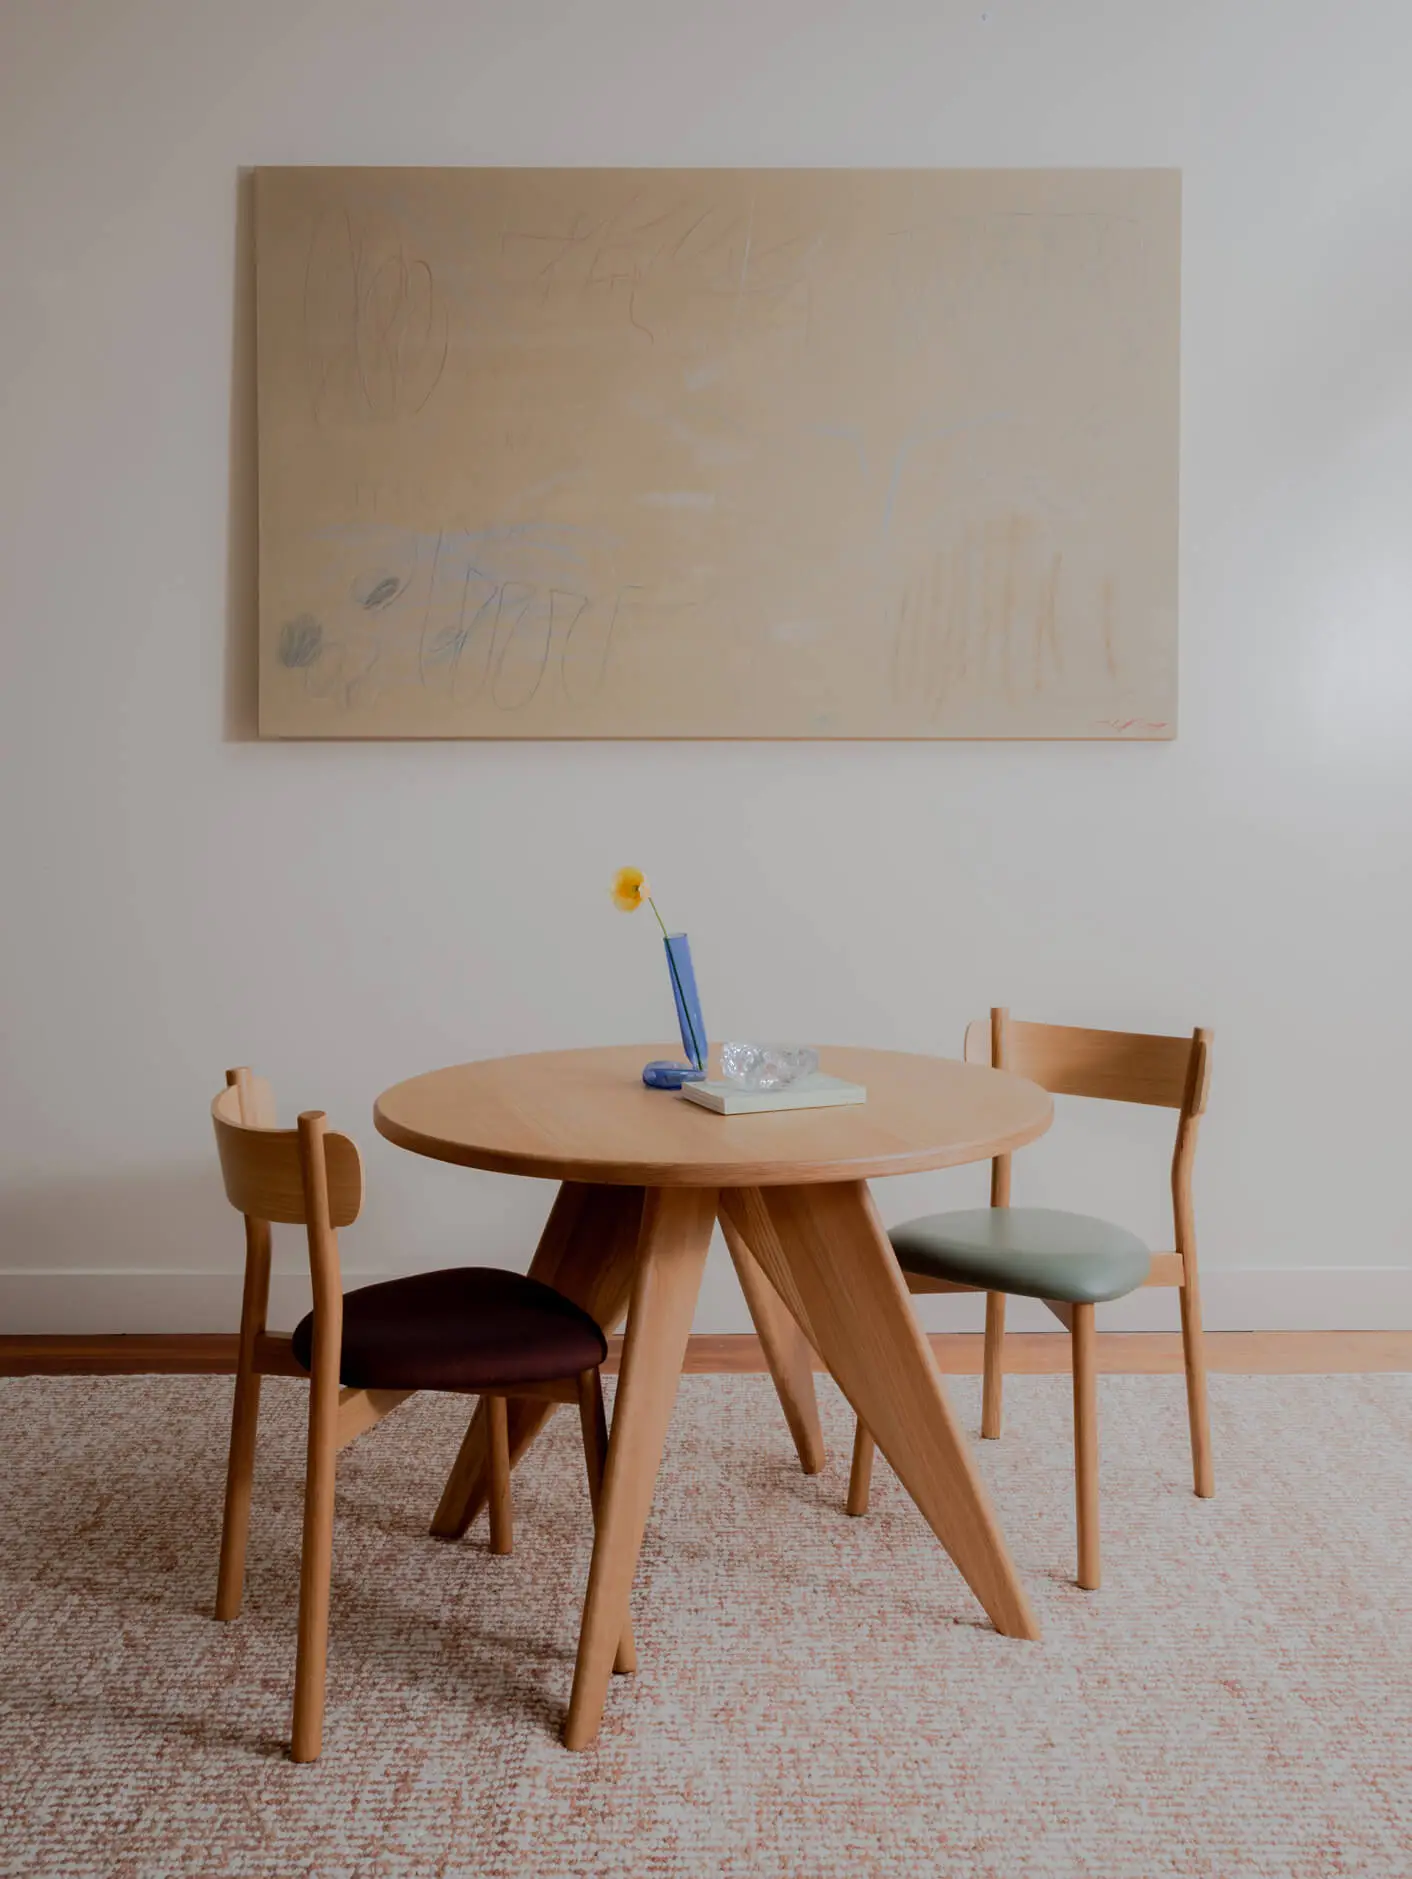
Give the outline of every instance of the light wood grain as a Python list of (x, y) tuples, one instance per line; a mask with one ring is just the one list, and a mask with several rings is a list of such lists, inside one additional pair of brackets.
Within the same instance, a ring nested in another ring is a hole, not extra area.
[(277, 1110), (273, 1088), (268, 1079), (257, 1075), (246, 1065), (226, 1071), (227, 1088), (234, 1086), (237, 1093), (235, 1110), (225, 1112), (244, 1127), (272, 1130), (277, 1127)]
[[(1004, 1150), (1044, 1131), (1053, 1109), (1041, 1091), (1002, 1072), (902, 1054), (839, 1049), (823, 1053), (824, 1067), (865, 1082), (870, 1102), (856, 1110), (721, 1118), (641, 1085), (641, 1064), (659, 1051), (647, 1046), (543, 1055), (452, 1067), (399, 1085), (379, 1098), (374, 1114), (380, 1132), (406, 1149), (457, 1163), (531, 1175), (559, 1174), (565, 1183), (530, 1271), (576, 1299), (608, 1328), (615, 1324), (624, 1292), (626, 1235), (618, 1231), (612, 1258), (580, 1223), (611, 1204), (589, 1198), (617, 1185), (634, 1196), (616, 1224), (627, 1225), (644, 1189), (715, 1187), (721, 1169), (750, 1181), (722, 1193), (722, 1217), (754, 1254), (776, 1234), (754, 1179), (839, 1180), (860, 1169), (897, 1173), (909, 1167), (949, 1165)], [(478, 1410), (465, 1436), (432, 1522), (433, 1533), (449, 1539), (464, 1534), (485, 1496), (485, 1419)], [(799, 1344), (772, 1336), (772, 1361), (781, 1400), (806, 1468), (815, 1457), (807, 1370)], [(806, 1340), (810, 1318), (785, 1261), (777, 1256), (765, 1269)], [(543, 1405), (522, 1405), (510, 1424), (511, 1465), (525, 1452), (545, 1418)]]
[(1099, 1520), (1098, 1442), (1094, 1305), (1078, 1304), (1073, 1307), (1071, 1337), (1073, 1382), (1076, 1516), (1078, 1547), (1077, 1583), (1085, 1590), (1099, 1590), (1101, 1579)]
[(994, 1063), (994, 1051), (995, 1013), (1004, 1014), (1008, 1008), (994, 1008), (991, 1016), (970, 1021), (966, 1027), (963, 1037), (963, 1060), (969, 1064), (986, 1067), (1002, 1067)]
[[(807, 1308), (814, 1341), (834, 1377), (998, 1629), (1011, 1636), (1037, 1638), (1039, 1629), (953, 1414), (932, 1356), (912, 1311), (903, 1278), (865, 1185), (848, 1183), (764, 1190), (764, 1201), (776, 1228), (778, 1246)], [(770, 1277), (775, 1252), (755, 1247)]]
[(586, 1748), (597, 1735), (612, 1667), (627, 1616), (629, 1595), (717, 1209), (717, 1197), (711, 1190), (650, 1190), (644, 1207), (623, 1356), (564, 1742), (572, 1749)]
[(342, 1302), (336, 1236), (332, 1226), (325, 1157), (325, 1117), (317, 1111), (300, 1115), (297, 1135), (313, 1277), (314, 1302), (303, 1536), (301, 1551), (298, 1633), (291, 1752), (296, 1763), (317, 1760), (322, 1746), (340, 1389)]
[[(1002, 1071), (1012, 1068), (1007, 1044), (1008, 1010), (996, 1007), (990, 1015), (990, 1042), (989, 1063), (992, 1068)], [(991, 1206), (998, 1207), (1009, 1206), (1012, 1172), (1012, 1159), (1010, 1153), (1000, 1153), (993, 1158), (991, 1169)], [(974, 1064), (975, 1060), (968, 1056), (966, 1060)]]
[[(337, 1453), (416, 1393), (411, 1388), (342, 1386), (343, 1294), (334, 1208), (351, 1218), (362, 1204), (361, 1162), (350, 1139), (329, 1133), (323, 1112), (304, 1112), (295, 1131), (273, 1131), (274, 1105), (269, 1086), (244, 1068), (228, 1072), (227, 1088), (212, 1106), (229, 1199), (237, 1206), (257, 1205), (306, 1227), (313, 1302), (310, 1365), (306, 1374), (295, 1358), (291, 1338), (265, 1330), (270, 1270), (269, 1219), (246, 1217), (246, 1268), (241, 1330), (234, 1349), (237, 1374), (216, 1607), (218, 1618), (235, 1618), (241, 1603), (260, 1378), (266, 1372), (305, 1376), (310, 1388), (297, 1650), (291, 1748), (295, 1761), (314, 1761), (322, 1749)], [(490, 1431), (491, 1551), (507, 1554), (512, 1544), (506, 1393), (516, 1395), (516, 1408), (542, 1415), (558, 1403), (579, 1401), (584, 1379), (572, 1375), (527, 1383), (482, 1399)], [(603, 1189), (609, 1200), (595, 1207), (590, 1196), (571, 1194), (546, 1231), (548, 1265), (571, 1254), (574, 1235), (612, 1221), (636, 1231), (642, 1196)], [(585, 1453), (595, 1496), (604, 1444), (598, 1426)], [(580, 1263), (612, 1270), (612, 1234)], [(632, 1660), (632, 1632), (624, 1626), (619, 1654)], [(291, 1176), (288, 1137), (293, 1139), (296, 1164)], [(331, 1180), (330, 1155), (340, 1172), (338, 1185)], [(593, 1392), (600, 1392), (596, 1369), (589, 1374)], [(523, 1403), (532, 1394), (546, 1401)]]
[[(1209, 1097), (1212, 1049), (1211, 1031), (1199, 1028), (1188, 1038), (1091, 1030), (1014, 1021), (1005, 1007), (995, 1007), (987, 1021), (972, 1021), (963, 1040), (966, 1060), (1016, 1069), (1055, 1093), (1173, 1107), (1180, 1112), (1170, 1176), (1177, 1250), (1152, 1257), (1145, 1284), (1178, 1288), (1194, 1487), (1200, 1497), (1212, 1496), (1214, 1484), (1207, 1401), (1206, 1362), (1192, 1201), (1192, 1174), (1198, 1127)], [(1047, 1301), (1050, 1311), (1072, 1331), (1080, 1585), (1097, 1588), (1099, 1571), (1096, 1402), (1097, 1348), (1092, 1309)], [(998, 1435), (1004, 1356), (1003, 1318), (998, 1328), (988, 1300), (982, 1433)], [(992, 1165), (992, 1206), (1010, 1204), (1010, 1157), (1002, 1154)], [(911, 1281), (914, 1290), (931, 1290), (932, 1285)]]
[(577, 1385), (572, 1377), (522, 1385), (509, 1384), (498, 1387), (497, 1393), (503, 1396), (511, 1403), (518, 1401), (536, 1401), (553, 1405), (571, 1405), (577, 1403)]
[(1198, 1129), (1208, 1099), (1211, 1069), (1211, 1032), (1200, 1028), (1195, 1035), (1195, 1047), (1172, 1167), (1172, 1192), (1178, 1259), (1181, 1270), (1180, 1307), (1194, 1490), (1199, 1497), (1210, 1498), (1215, 1492), (1206, 1380), (1206, 1361), (1193, 1205), (1192, 1178)]
[(747, 1244), (772, 1285), (801, 1329), (811, 1350), (818, 1352), (818, 1343), (809, 1320), (808, 1309), (784, 1253), (775, 1224), (761, 1189), (734, 1189), (720, 1191), (721, 1219), (729, 1220)]
[(346, 1388), (340, 1392), (337, 1422), (336, 1445), (340, 1451), (377, 1424), (417, 1392), (409, 1389), (366, 1389)]
[[(1014, 1020), (1003, 1007), (995, 1012), (1006, 1037), (1003, 1066), (1055, 1093), (1182, 1109), (1187, 1101), (1193, 1062), (1192, 1038), (1090, 1029)], [(995, 1061), (981, 1041), (991, 1027), (981, 1019), (967, 1029), (966, 1061), (981, 1063)]]
[(513, 1527), (506, 1399), (499, 1395), (486, 1395), (482, 1399), (487, 1421), (488, 1479), (488, 1503), (490, 1550), (495, 1555), (509, 1555), (513, 1549)]
[[(226, 1193), (231, 1205), (248, 1217), (270, 1222), (301, 1225), (306, 1219), (298, 1130), (278, 1130), (241, 1124), (239, 1091), (234, 1085), (218, 1094), (212, 1105), (212, 1116)], [(326, 1132), (325, 1161), (329, 1178), (329, 1217), (332, 1228), (345, 1227), (357, 1219), (363, 1200), (363, 1170), (358, 1148), (349, 1136)]]
[(256, 1367), (262, 1375), (276, 1375), (307, 1379), (308, 1372), (294, 1354), (292, 1338), (289, 1334), (272, 1334), (265, 1332), (256, 1339), (255, 1352)]
[(940, 1278), (929, 1274), (907, 1273), (905, 1277), (910, 1292), (914, 1294), (953, 1294), (964, 1293), (973, 1294), (982, 1289), (974, 1285)]
[(987, 1439), (1000, 1439), (1003, 1426), (1003, 1386), (1006, 1301), (1004, 1293), (987, 1293), (984, 1341), (984, 1376), (982, 1406), (982, 1436)]
[(1166, 1288), (1179, 1287), (1185, 1283), (1185, 1268), (1181, 1254), (1173, 1253), (1154, 1253), (1151, 1257), (1150, 1270), (1144, 1285)]
[[(565, 1184), (557, 1195), (529, 1268), (529, 1275), (557, 1289), (589, 1313), (606, 1331), (619, 1326), (628, 1305), (643, 1210), (643, 1190)], [(479, 1407), (471, 1420), (433, 1518), (430, 1532), (443, 1539), (462, 1538), (486, 1500), (485, 1415)], [(515, 1467), (553, 1411), (548, 1401), (517, 1401), (510, 1403), (508, 1421), (511, 1468)]]
[(723, 1117), (641, 1083), (642, 1064), (669, 1047), (647, 1044), (499, 1059), (461, 1065), (411, 1079), (381, 1094), (374, 1112), (380, 1133), (404, 1148), (445, 1161), (521, 1175), (630, 1186), (746, 1187), (868, 1178), (962, 1164), (1019, 1147), (1041, 1135), (1052, 1120), (1052, 1101), (1032, 1083), (1001, 1071), (931, 1057), (838, 1047), (821, 1050), (822, 1068), (865, 1085), (869, 1100), (853, 1107)]
[(867, 1513), (870, 1501), (870, 1488), (875, 1446), (872, 1436), (860, 1418), (855, 1421), (855, 1432), (846, 1502), (846, 1513), (853, 1517), (861, 1517)]
[(235, 1391), (233, 1401), (215, 1614), (222, 1621), (234, 1620), (241, 1611), (261, 1386), (259, 1347), (264, 1334), (271, 1268), (271, 1237), (269, 1223), (247, 1219), (245, 1223), (247, 1249)]
[(720, 1224), (805, 1475), (818, 1474), (825, 1466), (826, 1452), (813, 1383), (810, 1347), (801, 1329), (761, 1269), (728, 1212), (721, 1211)]
[(291, 1757), (296, 1762), (316, 1761), (321, 1753), (325, 1695), (336, 1473), (336, 1388), (311, 1389), (306, 1458), (305, 1501), (301, 1549), (295, 1686), (291, 1735)]
[[(982, 1436), (987, 1439), (1000, 1439), (1003, 1423), (1004, 1348), (1006, 1308), (1004, 1294), (992, 1292), (987, 1295), (985, 1327), (985, 1360), (983, 1385)], [(996, 1069), (1010, 1068), (1007, 1045), (1008, 1009), (994, 1007), (990, 1013), (988, 1062)], [(995, 1156), (991, 1166), (990, 1203), (992, 1207), (1007, 1207), (1010, 1203), (1012, 1180), (1012, 1157), (1009, 1153)], [(963, 1045), (968, 1061), (973, 1061), (969, 1028)]]
[[(271, 1267), (271, 1233), (268, 1221), (245, 1218), (246, 1254), (236, 1379), (233, 1401), (215, 1614), (219, 1620), (233, 1621), (241, 1611), (261, 1386), (260, 1346), (265, 1334)], [(242, 1127), (274, 1126), (275, 1114), (273, 1092), (267, 1080), (255, 1078), (247, 1066), (226, 1071), (227, 1092), (234, 1091), (234, 1112)]]
[[(588, 1370), (579, 1374), (576, 1384), (589, 1493), (596, 1529), (601, 1504), (602, 1486), (606, 1465), (609, 1435), (599, 1370)], [(638, 1668), (630, 1615), (625, 1620), (613, 1667), (615, 1674), (631, 1674)]]

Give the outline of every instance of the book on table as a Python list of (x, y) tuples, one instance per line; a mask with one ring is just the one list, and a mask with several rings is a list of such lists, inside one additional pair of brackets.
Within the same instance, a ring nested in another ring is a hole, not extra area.
[(682, 1085), (681, 1097), (714, 1113), (730, 1116), (744, 1114), (854, 1105), (866, 1102), (866, 1087), (846, 1079), (817, 1072), (800, 1078), (790, 1085), (774, 1089), (751, 1089), (717, 1079)]

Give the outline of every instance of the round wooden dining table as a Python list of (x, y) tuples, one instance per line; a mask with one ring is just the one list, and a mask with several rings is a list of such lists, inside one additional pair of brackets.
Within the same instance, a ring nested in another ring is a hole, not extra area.
[[(810, 1353), (818, 1353), (1000, 1633), (1034, 1639), (1039, 1632), (866, 1184), (872, 1179), (984, 1160), (1034, 1141), (1052, 1122), (1051, 1096), (1009, 1072), (921, 1055), (841, 1047), (820, 1050), (821, 1069), (866, 1086), (867, 1102), (856, 1106), (719, 1116), (677, 1094), (644, 1087), (640, 1068), (664, 1047), (640, 1045), (537, 1054), (462, 1064), (411, 1078), (382, 1093), (373, 1112), (379, 1133), (404, 1149), (450, 1163), (562, 1183), (529, 1270), (583, 1307), (608, 1331), (627, 1323), (564, 1742), (586, 1748), (599, 1728), (714, 1224), (720, 1220), (805, 1470), (823, 1465)], [(446, 1538), (462, 1536), (487, 1497), (485, 1417), (477, 1410), (446, 1485), (431, 1530)], [(526, 1452), (553, 1405), (517, 1400), (509, 1405), (512, 1462)]]

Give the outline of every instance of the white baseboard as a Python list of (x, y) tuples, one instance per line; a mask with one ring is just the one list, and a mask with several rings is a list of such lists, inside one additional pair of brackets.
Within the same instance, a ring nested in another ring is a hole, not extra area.
[[(0, 1271), (0, 1335), (232, 1331), (238, 1324), (241, 1288), (239, 1271)], [(1303, 1269), (1237, 1268), (1203, 1273), (1204, 1317), (1209, 1330), (1412, 1330), (1412, 1268)], [(752, 1325), (728, 1262), (712, 1255), (693, 1328), (699, 1333), (747, 1332)], [(1108, 1330), (1172, 1330), (1178, 1325), (1176, 1293), (1169, 1289), (1149, 1288), (1098, 1309), (1099, 1327)], [(922, 1323), (930, 1330), (980, 1330), (984, 1311), (981, 1297), (928, 1297), (916, 1301)], [(289, 1330), (309, 1307), (308, 1279), (296, 1272), (275, 1274), (271, 1284), (270, 1326)], [(1035, 1300), (1011, 1300), (1007, 1323), (1015, 1331), (1057, 1330), (1054, 1318)], [(349, 1288), (394, 1274), (348, 1270), (344, 1281)]]
[[(203, 1333), (235, 1331), (239, 1323), (243, 1277), (241, 1272), (148, 1270), (0, 1271), (0, 1335), (97, 1335), (123, 1333)], [(268, 1318), (272, 1328), (291, 1329), (311, 1307), (308, 1275), (273, 1274)], [(344, 1281), (350, 1287), (392, 1274), (347, 1272)]]

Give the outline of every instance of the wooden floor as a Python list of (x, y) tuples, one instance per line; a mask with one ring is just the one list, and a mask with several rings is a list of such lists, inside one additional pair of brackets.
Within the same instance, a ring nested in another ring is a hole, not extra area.
[[(136, 1334), (80, 1337), (50, 1336), (0, 1337), (0, 1376), (124, 1374), (229, 1374), (235, 1369), (237, 1338), (226, 1334)], [(1249, 1374), (1319, 1374), (1412, 1370), (1412, 1331), (1362, 1331), (1358, 1332), (1214, 1332), (1206, 1336), (1207, 1362), (1212, 1371)], [(1182, 1371), (1181, 1344), (1177, 1333), (1105, 1333), (1097, 1338), (1100, 1371), (1117, 1374), (1156, 1374)], [(754, 1335), (695, 1335), (689, 1342), (686, 1369), (694, 1373), (751, 1373), (765, 1369), (760, 1347)], [(1013, 1374), (1062, 1373), (1069, 1369), (1069, 1337), (1064, 1333), (1013, 1333), (1006, 1339), (1006, 1371)], [(982, 1365), (982, 1335), (941, 1333), (930, 1338), (943, 1373), (979, 1375)], [(620, 1340), (614, 1338), (607, 1369), (615, 1370)]]

